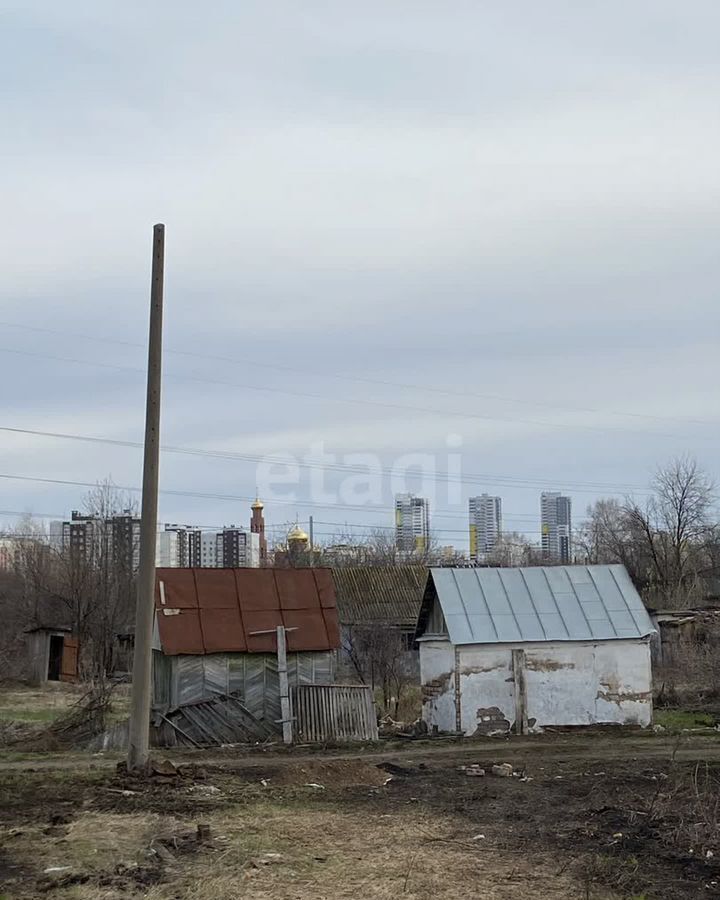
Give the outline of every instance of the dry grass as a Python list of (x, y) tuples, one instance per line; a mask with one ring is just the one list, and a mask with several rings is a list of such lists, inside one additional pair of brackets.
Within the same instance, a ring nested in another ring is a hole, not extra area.
[(59, 682), (55, 682), (41, 688), (35, 688), (16, 684), (0, 686), (0, 719), (29, 722), (49, 722), (66, 712), (79, 698), (84, 692), (84, 687)]
[[(519, 852), (509, 846), (503, 824), (495, 825), (479, 840), (468, 823), (410, 800), (401, 806), (366, 806), (363, 796), (381, 797), (385, 788), (377, 784), (387, 776), (368, 763), (355, 761), (320, 761), (310, 765), (288, 766), (265, 786), (229, 775), (216, 777), (219, 789), (202, 781), (180, 789), (186, 812), (167, 815), (159, 803), (157, 812), (132, 811), (140, 795), (122, 796), (112, 782), (87, 778), (87, 799), (69, 812), (67, 824), (47, 825), (51, 811), (68, 808), (61, 790), (50, 800), (42, 822), (4, 828), (0, 840), (13, 864), (26, 871), (10, 894), (15, 900), (39, 896), (38, 888), (47, 867), (66, 867), (50, 893), (55, 900), (101, 900), (120, 897), (145, 897), (149, 900), (190, 900), (202, 896), (218, 899), (283, 900), (389, 900), (393, 898), (451, 900), (462, 895), (490, 900), (556, 900), (584, 896), (570, 871), (556, 854)], [(209, 846), (185, 840), (200, 822), (211, 825), (213, 841)], [(329, 786), (324, 790), (306, 786), (308, 776), (323, 776)], [(160, 859), (153, 850), (162, 842), (173, 855)], [(114, 812), (99, 812), (97, 805), (118, 800)], [(610, 896), (593, 888), (592, 900)], [(168, 801), (179, 792), (169, 787)], [(371, 813), (372, 808), (392, 811)]]
[(152, 888), (147, 894), (148, 900), (172, 900), (197, 897), (200, 891), (216, 900), (231, 900), (237, 897), (282, 900), (338, 900), (358, 897), (383, 899), (405, 897), (411, 900), (432, 897), (450, 900), (466, 892), (477, 898), (517, 898), (520, 884), (523, 898), (566, 898), (573, 895), (573, 881), (559, 874), (548, 862), (534, 858), (531, 870), (526, 860), (511, 853), (482, 850), (469, 834), (458, 839), (452, 822), (411, 810), (401, 815), (383, 816), (360, 822), (356, 813), (325, 809), (289, 810), (281, 805), (263, 805), (254, 809), (213, 816), (212, 825), (222, 837), (222, 849), (215, 855), (183, 861), (178, 877)]
[(31, 867), (41, 873), (47, 868), (70, 866), (72, 870), (94, 873), (113, 869), (117, 865), (138, 862), (154, 837), (162, 833), (171, 833), (181, 828), (182, 823), (154, 814), (124, 815), (88, 812), (66, 825), (41, 825), (24, 827), (21, 834), (5, 833), (4, 839), (12, 842), (14, 860), (21, 865)]

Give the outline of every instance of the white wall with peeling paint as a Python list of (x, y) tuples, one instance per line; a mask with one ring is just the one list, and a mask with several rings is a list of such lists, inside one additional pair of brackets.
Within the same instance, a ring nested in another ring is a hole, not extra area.
[(495, 734), (508, 731), (515, 719), (514, 687), (511, 650), (497, 645), (472, 645), (458, 648), (460, 680), (461, 714), (461, 729), (466, 734)]
[(429, 727), (436, 726), (442, 731), (454, 732), (456, 727), (455, 682), (455, 647), (447, 640), (425, 640), (422, 644), (420, 656), (421, 684), (423, 688), (423, 719), (428, 723)]
[(528, 718), (536, 718), (536, 728), (548, 725), (585, 725), (606, 723), (650, 725), (652, 721), (652, 695), (650, 646), (648, 640), (617, 640), (599, 643), (581, 643), (526, 646), (526, 674)]
[[(513, 675), (512, 653), (514, 649), (524, 651), (525, 700), (529, 729), (537, 731), (547, 726), (610, 724), (650, 725), (652, 721), (652, 682), (649, 640), (638, 639), (597, 642), (551, 642), (469, 645), (455, 648), (447, 641), (424, 641), (420, 639), (421, 682), (433, 688), (423, 707), (423, 715), (429, 726), (436, 725), (442, 730), (455, 731), (456, 680), (454, 672), (457, 657), (461, 730), (467, 735), (498, 733), (511, 729), (516, 717), (516, 687)], [(445, 687), (438, 693), (441, 682)]]

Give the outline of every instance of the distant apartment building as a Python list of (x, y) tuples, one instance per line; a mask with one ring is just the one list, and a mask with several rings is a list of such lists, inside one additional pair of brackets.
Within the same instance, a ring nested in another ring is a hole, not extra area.
[(79, 558), (89, 561), (112, 558), (113, 561), (129, 571), (135, 571), (139, 565), (140, 529), (140, 520), (129, 511), (104, 519), (98, 517), (85, 515), (77, 511), (72, 511), (70, 519), (62, 522), (55, 521), (50, 524), (50, 541), (57, 549), (68, 550)]
[(429, 547), (429, 500), (408, 493), (397, 495), (395, 499), (395, 518), (396, 548), (403, 553), (424, 553)]
[(261, 563), (260, 535), (234, 526), (230, 526), (219, 531), (205, 531), (200, 534), (198, 546), (198, 561), (189, 564), (194, 566), (206, 568), (237, 567), (259, 567)]
[(260, 537), (258, 533), (248, 532), (243, 529), (232, 526), (224, 529), (217, 534), (217, 567), (260, 567)]
[(500, 540), (502, 528), (502, 501), (500, 497), (483, 494), (479, 496), (469, 498), (469, 529), (470, 559), (474, 562), (483, 562), (496, 546)]
[(561, 563), (569, 563), (571, 559), (571, 537), (572, 531), (571, 498), (563, 495), (558, 492), (543, 492), (541, 496), (541, 539), (542, 555), (544, 559)]
[(166, 524), (163, 529), (158, 531), (156, 550), (156, 566), (161, 567), (200, 567), (202, 563), (201, 530), (192, 527), (174, 524)]
[(211, 568), (218, 566), (217, 540), (218, 532), (202, 532), (201, 537), (201, 558), (200, 567)]

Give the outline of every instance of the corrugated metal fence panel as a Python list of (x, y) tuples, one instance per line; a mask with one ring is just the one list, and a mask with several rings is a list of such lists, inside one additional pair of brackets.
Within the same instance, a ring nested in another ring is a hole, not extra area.
[(371, 687), (362, 685), (297, 685), (291, 690), (297, 740), (310, 742), (378, 740), (377, 720)]

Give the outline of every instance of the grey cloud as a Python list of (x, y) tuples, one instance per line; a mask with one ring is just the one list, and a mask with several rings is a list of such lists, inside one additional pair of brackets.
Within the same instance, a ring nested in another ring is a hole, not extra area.
[[(562, 488), (563, 481), (644, 484), (657, 461), (688, 449), (716, 473), (717, 303), (718, 116), (717, 3), (640, 0), (632, 4), (421, 2), (311, 3), (97, 3), (8, 2), (0, 46), (0, 76), (4, 82), (1, 186), (6, 215), (0, 228), (2, 319), (143, 344), (146, 339), (150, 225), (161, 219), (168, 224), (166, 346), (240, 362), (167, 355), (165, 371), (228, 384), (167, 377), (163, 433), (168, 444), (302, 450), (317, 435), (335, 452), (376, 451), (387, 466), (404, 449), (441, 453), (449, 429), (463, 434), (466, 471), (523, 475)], [(136, 439), (142, 434), (143, 375), (0, 352), (6, 391), (3, 420), (23, 426)], [(5, 442), (0, 470), (92, 481), (111, 472), (118, 481), (139, 484), (138, 453), (34, 440)], [(164, 486), (247, 496), (254, 491), (254, 464), (166, 457), (163, 461)], [(145, 349), (4, 328), (0, 346), (142, 369)], [(161, 505), (167, 519), (241, 521), (247, 511), (227, 502), (164, 496)], [(3, 483), (7, 509), (77, 505), (80, 489)], [(324, 372), (523, 399), (524, 404), (338, 381)], [(501, 488), (516, 522), (533, 523), (538, 489)], [(438, 414), (344, 403), (343, 397), (440, 409)], [(351, 521), (388, 523), (389, 512), (346, 513)], [(619, 410), (666, 417), (666, 424), (616, 417)], [(551, 403), (610, 411), (593, 415), (547, 408)], [(292, 506), (267, 511), (274, 522), (295, 516)], [(267, 360), (299, 371), (264, 370), (252, 361)], [(449, 416), (464, 409), (499, 421)], [(457, 508), (443, 526), (464, 523)], [(577, 491), (578, 510), (593, 495)], [(552, 427), (513, 420), (551, 420)]]

